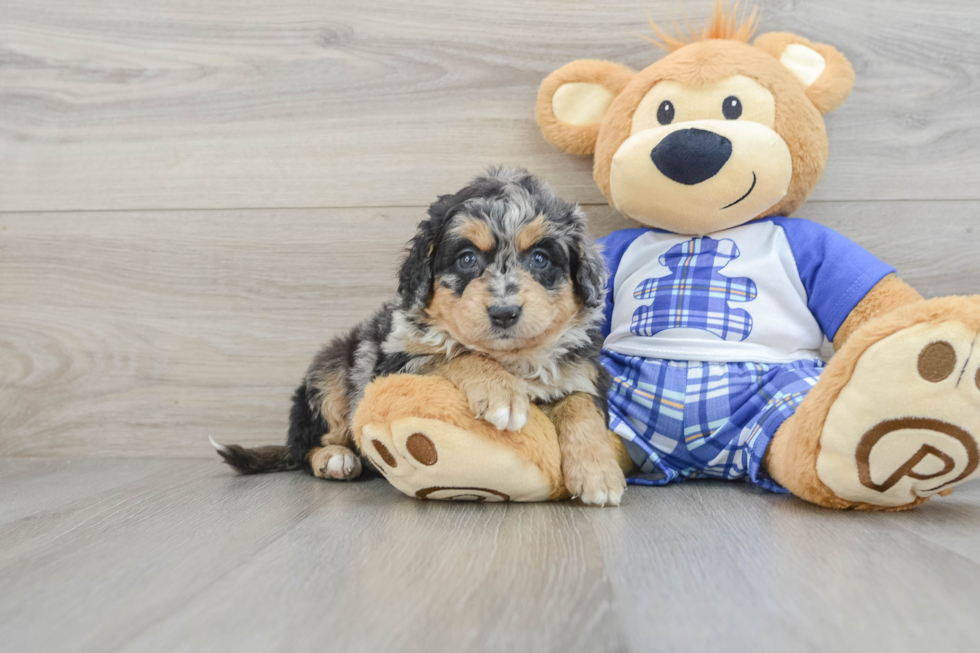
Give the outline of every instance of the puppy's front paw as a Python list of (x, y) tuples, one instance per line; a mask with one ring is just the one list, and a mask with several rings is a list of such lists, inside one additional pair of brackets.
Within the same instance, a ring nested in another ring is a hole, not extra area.
[(563, 472), (565, 484), (573, 499), (578, 498), (583, 504), (599, 506), (618, 506), (626, 487), (624, 474), (615, 460), (605, 460), (586, 463), (573, 459), (563, 461)]
[(339, 480), (351, 480), (360, 475), (362, 468), (360, 456), (348, 448), (340, 445), (329, 445), (314, 450), (310, 453), (309, 458), (314, 475), (321, 478), (331, 478)]
[(469, 388), (466, 394), (471, 409), (477, 417), (485, 420), (499, 430), (520, 431), (527, 422), (530, 409), (530, 403), (523, 382), (516, 379), (493, 379), (475, 388)]

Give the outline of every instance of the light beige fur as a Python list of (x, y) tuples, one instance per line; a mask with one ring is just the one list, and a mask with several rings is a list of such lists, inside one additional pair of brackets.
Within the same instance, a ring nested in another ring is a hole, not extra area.
[(764, 465), (774, 479), (796, 495), (818, 505), (840, 509), (850, 508), (860, 510), (904, 510), (925, 502), (928, 498), (922, 497), (906, 505), (895, 507), (886, 507), (842, 499), (829, 489), (819, 478), (817, 472), (817, 459), (820, 453), (820, 439), (827, 416), (843, 389), (851, 379), (862, 356), (869, 348), (904, 329), (919, 324), (937, 325), (953, 321), (980, 332), (980, 297), (948, 297), (913, 303), (868, 320), (853, 332), (829, 363), (819, 382), (802, 403), (793, 417), (786, 421), (777, 433), (767, 453)]

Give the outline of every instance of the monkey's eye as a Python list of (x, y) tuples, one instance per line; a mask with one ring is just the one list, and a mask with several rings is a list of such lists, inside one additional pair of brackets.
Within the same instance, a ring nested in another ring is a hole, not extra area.
[(728, 96), (723, 102), (722, 109), (724, 117), (729, 120), (733, 120), (737, 119), (741, 116), (743, 109), (742, 104), (737, 96)]
[(658, 122), (662, 125), (668, 125), (674, 120), (675, 112), (674, 105), (668, 100), (664, 100), (659, 106), (657, 114)]
[(462, 270), (467, 271), (472, 271), (478, 266), (478, 258), (472, 251), (466, 250), (459, 255), (456, 262), (458, 267)]
[(539, 270), (547, 268), (551, 263), (550, 259), (546, 253), (540, 250), (536, 250), (531, 257), (531, 267)]

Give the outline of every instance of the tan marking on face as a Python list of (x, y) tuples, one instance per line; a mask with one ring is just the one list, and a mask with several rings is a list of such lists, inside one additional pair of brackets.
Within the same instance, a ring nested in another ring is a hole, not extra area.
[(519, 252), (525, 251), (538, 242), (544, 237), (546, 229), (544, 216), (539, 214), (534, 220), (522, 228), (518, 233), (515, 240)]
[(438, 284), (429, 305), (425, 310), (428, 315), (444, 327), (453, 338), (466, 346), (481, 343), (492, 337), (487, 308), (491, 304), (492, 296), (484, 278), (477, 278), (468, 284), (461, 296), (456, 296), (452, 290)]
[(495, 240), (489, 227), (484, 221), (470, 217), (463, 220), (458, 226), (453, 229), (453, 233), (459, 237), (467, 239), (482, 251), (486, 252), (493, 248)]
[(483, 277), (469, 283), (461, 296), (457, 297), (449, 288), (437, 284), (432, 300), (425, 310), (434, 323), (444, 327), (449, 335), (465, 346), (482, 350), (525, 355), (537, 349), (551, 345), (573, 324), (580, 308), (580, 303), (575, 296), (570, 282), (564, 283), (560, 289), (549, 293), (528, 272), (522, 272), (518, 280), (517, 304), (522, 306), (521, 319), (505, 338), (500, 338), (490, 323), (487, 308), (494, 300)]
[(519, 278), (518, 302), (523, 308), (519, 329), (524, 335), (519, 335), (515, 340), (513, 350), (532, 350), (552, 344), (571, 326), (580, 309), (580, 303), (575, 296), (570, 282), (564, 283), (557, 291), (549, 292), (542, 286), (527, 272), (522, 272)]

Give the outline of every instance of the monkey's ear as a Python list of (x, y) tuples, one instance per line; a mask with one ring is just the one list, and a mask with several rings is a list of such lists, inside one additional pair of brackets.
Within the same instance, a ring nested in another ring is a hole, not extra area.
[(543, 134), (548, 141), (569, 153), (584, 156), (594, 153), (600, 124), (614, 98), (622, 91), (636, 73), (624, 65), (598, 60), (576, 60), (551, 73), (542, 83), (539, 89), (536, 110), (536, 120)]
[(802, 37), (789, 33), (772, 32), (764, 34), (755, 39), (754, 46), (768, 53), (789, 69), (805, 88), (807, 96), (822, 114), (829, 113), (839, 107), (849, 95), (853, 87), (855, 76), (852, 66), (843, 54), (830, 45), (812, 42)]

